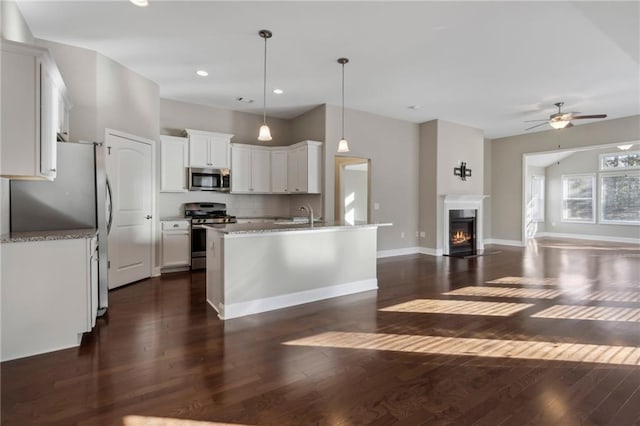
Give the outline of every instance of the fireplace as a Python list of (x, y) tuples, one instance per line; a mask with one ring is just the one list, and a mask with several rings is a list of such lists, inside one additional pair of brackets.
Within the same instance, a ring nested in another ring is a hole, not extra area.
[(475, 255), (477, 252), (476, 237), (476, 230), (477, 210), (465, 209), (451, 209), (449, 212), (449, 239), (448, 243), (450, 256), (460, 256)]
[[(442, 213), (439, 219), (439, 224), (441, 235), (439, 244), (442, 248), (441, 255), (463, 256), (481, 254), (484, 252), (483, 232), (483, 201), (487, 196), (483, 195), (467, 194), (447, 194), (442, 196)], [(453, 234), (449, 231), (452, 217), (456, 220), (461, 219), (473, 219), (471, 220), (464, 220), (464, 229), (461, 229), (462, 233)], [(465, 237), (465, 233), (470, 235), (473, 238), (470, 240)], [(453, 216), (449, 215), (451, 211), (456, 211)], [(459, 243), (460, 240), (466, 240), (463, 244)], [(452, 235), (455, 236), (455, 241), (452, 241)]]

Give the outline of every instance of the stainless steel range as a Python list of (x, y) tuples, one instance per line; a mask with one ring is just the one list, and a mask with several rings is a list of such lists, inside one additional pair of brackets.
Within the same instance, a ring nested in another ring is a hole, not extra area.
[(222, 203), (188, 203), (184, 205), (185, 217), (191, 218), (191, 269), (202, 269), (206, 268), (206, 230), (205, 225), (222, 227), (230, 223), (236, 223), (237, 221), (235, 216), (228, 215), (226, 211), (226, 205)]

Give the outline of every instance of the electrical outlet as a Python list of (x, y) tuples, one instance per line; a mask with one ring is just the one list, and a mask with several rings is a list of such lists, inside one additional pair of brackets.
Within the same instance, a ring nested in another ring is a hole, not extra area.
[(416, 231), (415, 234), (416, 237), (419, 237), (419, 231)]
[(401, 238), (404, 239), (405, 237), (405, 233), (403, 232), (401, 232)]
[(376, 202), (374, 204), (374, 210), (379, 210), (380, 206), (380, 204)]
[(420, 237), (424, 238), (425, 236), (426, 238), (426, 234), (425, 231), (421, 231), (420, 233)]

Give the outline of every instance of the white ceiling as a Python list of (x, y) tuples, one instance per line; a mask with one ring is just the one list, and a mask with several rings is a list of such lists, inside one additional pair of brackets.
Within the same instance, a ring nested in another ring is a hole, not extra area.
[[(640, 21), (639, 2), (475, 2), (423, 2), (257, 1), (151, 1), (148, 8), (139, 8), (126, 1), (18, 1), (18, 5), (35, 37), (95, 50), (160, 84), (160, 97), (257, 113), (261, 112), (263, 43), (257, 32), (265, 27), (275, 33), (268, 43), (268, 72), (267, 115), (289, 119), (321, 103), (340, 105), (341, 67), (335, 60), (343, 55), (351, 60), (346, 66), (346, 107), (418, 123), (437, 118), (483, 129), (489, 138), (525, 133), (525, 120), (545, 118), (556, 110), (552, 103), (564, 100), (566, 110), (590, 114), (607, 113), (609, 119), (640, 114)], [(195, 76), (195, 70), (203, 68), (210, 72), (207, 78)], [(249, 106), (236, 101), (237, 96), (255, 99)], [(286, 92), (280, 96), (270, 92), (276, 86)], [(535, 130), (549, 130), (546, 125)]]

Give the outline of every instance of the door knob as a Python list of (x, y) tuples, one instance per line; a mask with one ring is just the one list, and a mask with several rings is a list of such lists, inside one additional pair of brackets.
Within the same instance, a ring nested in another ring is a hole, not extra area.
[(146, 219), (150, 219), (153, 217), (150, 215), (145, 216)]

